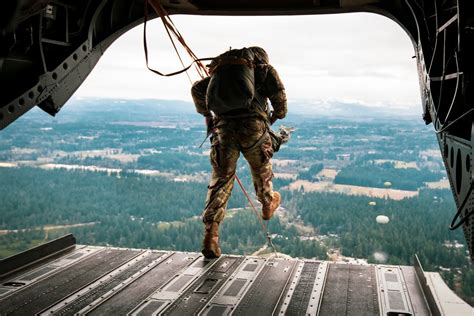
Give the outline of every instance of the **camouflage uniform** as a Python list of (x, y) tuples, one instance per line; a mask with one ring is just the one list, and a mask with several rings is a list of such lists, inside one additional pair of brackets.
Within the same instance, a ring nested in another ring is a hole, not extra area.
[[(255, 84), (259, 97), (253, 100), (251, 110), (242, 111), (214, 117), (213, 122), (213, 135), (211, 139), (212, 146), (210, 156), (212, 168), (212, 176), (209, 184), (203, 219), (204, 223), (213, 222), (219, 223), (224, 219), (226, 207), (234, 184), (236, 165), (241, 151), (251, 167), (253, 182), (258, 200), (263, 204), (269, 204), (272, 199), (272, 180), (273, 174), (270, 159), (273, 154), (272, 144), (267, 128), (268, 122), (284, 118), (287, 111), (287, 102), (284, 87), (276, 71), (268, 62), (268, 56), (263, 64), (258, 64), (255, 69)], [(210, 78), (208, 77), (194, 84), (192, 88), (192, 94), (197, 112), (210, 119), (211, 115), (206, 105), (206, 92)], [(267, 98), (270, 99), (273, 109), (272, 119), (268, 115), (268, 109)]]

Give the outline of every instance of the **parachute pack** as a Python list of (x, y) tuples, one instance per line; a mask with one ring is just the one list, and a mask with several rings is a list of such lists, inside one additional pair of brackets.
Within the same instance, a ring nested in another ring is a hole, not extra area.
[(213, 60), (209, 66), (211, 77), (206, 93), (207, 107), (217, 115), (221, 115), (232, 111), (249, 109), (256, 94), (255, 83), (255, 74), (254, 53), (248, 48), (232, 49), (220, 55)]

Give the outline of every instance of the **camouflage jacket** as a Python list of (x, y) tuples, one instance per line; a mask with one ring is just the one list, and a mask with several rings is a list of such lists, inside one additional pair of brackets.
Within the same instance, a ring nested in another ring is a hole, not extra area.
[[(281, 119), (285, 117), (287, 112), (287, 100), (284, 86), (279, 77), (275, 69), (270, 64), (257, 64), (255, 70), (255, 84), (257, 93), (264, 99), (259, 101), (256, 97), (252, 102), (254, 110), (246, 115), (242, 115), (242, 117), (255, 116), (260, 116), (263, 118), (268, 120), (268, 104), (267, 99), (270, 100), (273, 110), (273, 114), (276, 118)], [(191, 91), (193, 99), (197, 112), (205, 116), (209, 116), (211, 115), (207, 107), (206, 100), (206, 91), (211, 77), (207, 77), (193, 84)]]

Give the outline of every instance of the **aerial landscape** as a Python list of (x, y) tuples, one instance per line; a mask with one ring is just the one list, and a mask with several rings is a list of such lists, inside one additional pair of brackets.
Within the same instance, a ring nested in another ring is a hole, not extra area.
[[(202, 231), (201, 214), (210, 173), (208, 157), (210, 146), (208, 141), (199, 147), (206, 135), (202, 117), (194, 113), (193, 104), (180, 101), (143, 100), (73, 99), (61, 114), (53, 119), (36, 109), (3, 131), (0, 140), (0, 172), (1, 186), (0, 256), (3, 258), (67, 233), (73, 233), (81, 244), (190, 251), (199, 251)], [(308, 114), (303, 106), (294, 105), (295, 109), (281, 124), (295, 128), (290, 140), (273, 158), (274, 188), (282, 194), (283, 202), (275, 217), (269, 223), (268, 228), (277, 252), (293, 257), (360, 263), (412, 264), (413, 255), (417, 253), (426, 271), (440, 271), (448, 285), (472, 305), (474, 293), (474, 276), (461, 230), (451, 231), (447, 228), (455, 212), (455, 206), (435, 136), (416, 116), (394, 117), (390, 111), (379, 111), (355, 105), (335, 104), (332, 112), (319, 108)], [(223, 253), (264, 255), (271, 251), (266, 244), (265, 236), (239, 187), (235, 185), (221, 233)], [(247, 163), (241, 160), (237, 172), (245, 186), (255, 200)]]

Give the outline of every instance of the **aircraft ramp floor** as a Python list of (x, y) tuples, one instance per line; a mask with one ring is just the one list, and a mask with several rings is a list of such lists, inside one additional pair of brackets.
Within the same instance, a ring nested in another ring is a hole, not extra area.
[(472, 315), (472, 308), (458, 298), (443, 294), (452, 304), (448, 305), (436, 294), (441, 292), (430, 276), (419, 267), (404, 266), (348, 264), (302, 259), (268, 258), (230, 255), (224, 255), (219, 259), (207, 260), (197, 253), (75, 245), (75, 238), (69, 235), (0, 262), (0, 315), (66, 315), (79, 314), (102, 315), (229, 315), (452, 315)]

